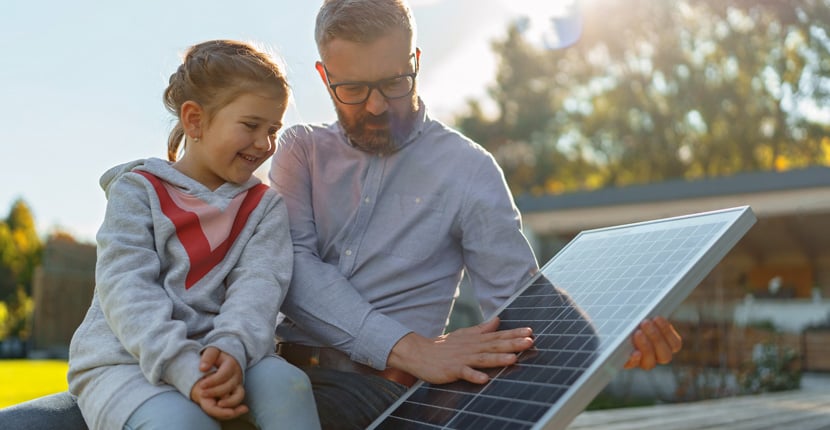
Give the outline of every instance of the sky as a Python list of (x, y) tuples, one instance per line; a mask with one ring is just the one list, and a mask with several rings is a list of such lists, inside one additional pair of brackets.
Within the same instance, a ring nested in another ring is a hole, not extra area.
[[(188, 46), (209, 39), (229, 38), (253, 42), (273, 52), (285, 64), (294, 99), (284, 121), (287, 126), (298, 122), (329, 122), (335, 119), (332, 103), (313, 66), (318, 57), (313, 38), (314, 18), (320, 3), (312, 0), (198, 1), (149, 0), (126, 2), (95, 0), (5, 0), (0, 8), (0, 147), (0, 217), (5, 217), (16, 199), (21, 198), (30, 206), (41, 236), (62, 230), (85, 242), (93, 242), (107, 204), (97, 179), (109, 167), (139, 158), (166, 157), (166, 139), (174, 119), (165, 110), (160, 99), (168, 78), (181, 61), (181, 56)], [(409, 0), (418, 26), (418, 46), (422, 49), (419, 91), (434, 117), (451, 124), (453, 116), (463, 112), (467, 98), (482, 98), (493, 79), (495, 63), (489, 44), (505, 34), (508, 19), (516, 15), (518, 3), (536, 10), (561, 0)], [(269, 161), (257, 173), (264, 179)]]

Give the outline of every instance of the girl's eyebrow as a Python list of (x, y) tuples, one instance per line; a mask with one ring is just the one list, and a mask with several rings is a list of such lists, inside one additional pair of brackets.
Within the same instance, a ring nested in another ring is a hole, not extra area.
[[(257, 115), (244, 115), (243, 114), (242, 119), (247, 120), (251, 120), (261, 122), (268, 122), (270, 121), (265, 118), (263, 118)], [(279, 120), (277, 121), (271, 122), (272, 125), (281, 125), (283, 121)]]

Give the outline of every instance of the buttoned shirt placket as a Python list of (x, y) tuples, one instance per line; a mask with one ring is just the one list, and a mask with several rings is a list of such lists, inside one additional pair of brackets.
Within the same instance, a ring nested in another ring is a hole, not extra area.
[(381, 186), (386, 163), (386, 158), (382, 156), (373, 156), (369, 163), (366, 178), (357, 208), (357, 212), (354, 220), (354, 224), (344, 244), (345, 249), (341, 252), (338, 266), (341, 272), (346, 276), (350, 276), (355, 268), (357, 256), (363, 239), (367, 231), (370, 220), (374, 211), (377, 199)]

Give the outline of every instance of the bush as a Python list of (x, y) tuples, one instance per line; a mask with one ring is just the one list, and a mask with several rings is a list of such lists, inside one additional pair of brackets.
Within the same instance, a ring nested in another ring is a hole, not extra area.
[(782, 347), (773, 343), (755, 344), (752, 356), (752, 361), (745, 372), (741, 374), (739, 379), (742, 390), (746, 393), (756, 393), (789, 390), (800, 388), (801, 372), (798, 352), (788, 347)]

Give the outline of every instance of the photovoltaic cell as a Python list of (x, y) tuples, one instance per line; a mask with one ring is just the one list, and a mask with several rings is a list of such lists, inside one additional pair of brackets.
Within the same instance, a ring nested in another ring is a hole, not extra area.
[(501, 329), (532, 327), (535, 347), (520, 354), (516, 365), (486, 370), (492, 379), (482, 386), (462, 381), (439, 385), (419, 382), (372, 424), (369, 429), (465, 429), (486, 430), (509, 429), (565, 429), (622, 367), (633, 350), (629, 338), (643, 319), (670, 313), (715, 266), (756, 221), (751, 209), (747, 206), (593, 230), (583, 231), (542, 267), (538, 275), (500, 308)]

